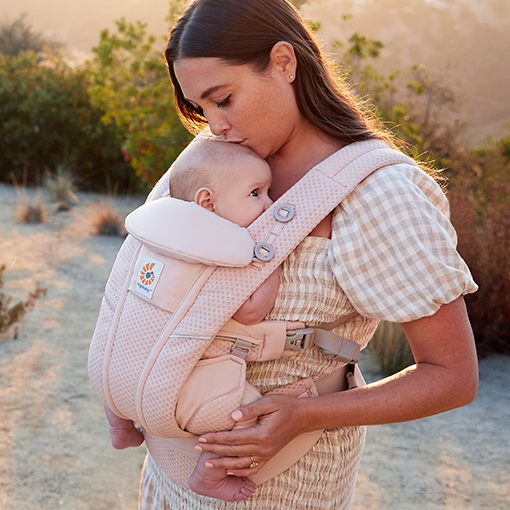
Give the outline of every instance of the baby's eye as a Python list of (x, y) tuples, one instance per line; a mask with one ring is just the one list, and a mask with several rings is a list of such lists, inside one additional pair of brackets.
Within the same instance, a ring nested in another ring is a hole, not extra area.
[(231, 96), (233, 94), (231, 94), (225, 98), (225, 99), (221, 101), (216, 103), (217, 104), (218, 108), (222, 108), (227, 107), (230, 103)]
[(250, 196), (258, 197), (259, 195), (258, 189), (255, 189), (250, 192)]

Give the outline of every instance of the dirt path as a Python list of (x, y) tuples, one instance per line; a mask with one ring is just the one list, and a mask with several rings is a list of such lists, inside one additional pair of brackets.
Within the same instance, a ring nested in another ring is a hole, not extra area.
[[(121, 242), (119, 238), (91, 237), (87, 222), (85, 202), (99, 199), (93, 195), (80, 195), (82, 204), (69, 213), (50, 214), (44, 225), (20, 225), (15, 223), (16, 193), (12, 187), (0, 185), (0, 262), (7, 265), (5, 292), (21, 299), (40, 281), (49, 293), (24, 320), (17, 338), (0, 338), (0, 509), (5, 510), (136, 510), (139, 476), (144, 456), (144, 448), (119, 452), (111, 447), (100, 401), (92, 389), (87, 376), (87, 354), (105, 282)], [(476, 402), (469, 407), (409, 424), (371, 427), (358, 481), (354, 510), (510, 509), (510, 395), (510, 358), (496, 357), (482, 361), (480, 391)], [(126, 212), (139, 205), (141, 199), (116, 200), (117, 205)], [(369, 378), (379, 378), (368, 357), (363, 361)]]

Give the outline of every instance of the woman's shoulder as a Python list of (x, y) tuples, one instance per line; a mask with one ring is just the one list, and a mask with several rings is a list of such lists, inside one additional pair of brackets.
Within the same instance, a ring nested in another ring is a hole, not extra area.
[(372, 173), (358, 185), (337, 209), (336, 213), (347, 210), (355, 214), (362, 211), (371, 212), (370, 216), (377, 215), (377, 209), (392, 210), (396, 213), (398, 208), (410, 209), (423, 208), (427, 209), (433, 208), (448, 219), (449, 215), (449, 206), (447, 198), (438, 182), (417, 166), (406, 164), (397, 164), (383, 167)]

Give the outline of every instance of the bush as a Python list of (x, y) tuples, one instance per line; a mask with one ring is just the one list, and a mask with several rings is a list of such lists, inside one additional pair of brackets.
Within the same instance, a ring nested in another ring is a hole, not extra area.
[(191, 136), (181, 124), (174, 106), (171, 86), (166, 66), (160, 50), (154, 51), (156, 40), (155, 36), (147, 34), (146, 25), (140, 22), (128, 23), (121, 19), (117, 24), (117, 33), (111, 33), (107, 30), (103, 30), (98, 46), (94, 47), (94, 60), (88, 64), (93, 78), (93, 83), (89, 90), (95, 105), (106, 112), (102, 121), (108, 126), (117, 125), (123, 138), (122, 148), (125, 158), (130, 162), (141, 182), (149, 184), (155, 183), (191, 139)]
[[(48, 289), (43, 289), (37, 284), (35, 290), (29, 294), (28, 298), (24, 301), (20, 301), (11, 307), (12, 298), (0, 292), (0, 334), (7, 332), (12, 326), (20, 322), (24, 315), (34, 307), (37, 300), (46, 295)], [(4, 283), (3, 277), (5, 272), (5, 264), (0, 267), (0, 289), (3, 287)]]
[(510, 155), (508, 151), (510, 136), (489, 145), (486, 149), (458, 153), (452, 160), (452, 166), (456, 171), (451, 177), (449, 196), (451, 207), (452, 222), (457, 230), (459, 239), (458, 249), (472, 271), (473, 277), (479, 286), (479, 291), (465, 297), (476, 340), (479, 354), (483, 356), (493, 352), (510, 354)]
[(12, 172), (19, 180), (23, 174), (28, 175), (28, 183), (35, 183), (38, 175), (44, 171), (53, 171), (61, 164), (73, 168), (80, 177), (82, 186), (92, 190), (104, 189), (107, 182), (119, 182), (122, 188), (127, 188), (133, 176), (132, 170), (121, 154), (122, 139), (115, 124), (105, 125), (100, 121), (105, 112), (92, 105), (87, 89), (91, 77), (85, 69), (74, 69), (67, 65), (63, 57), (49, 54), (45, 59), (33, 52), (20, 52), (16, 57), (0, 55), (0, 153), (0, 180), (10, 181)]
[(5, 19), (0, 25), (0, 52), (6, 55), (15, 56), (21, 52), (31, 50), (35, 52), (40, 52), (46, 49), (57, 50), (63, 46), (59, 43), (45, 38), (41, 33), (34, 31), (32, 27), (26, 22), (26, 14), (23, 14), (11, 22)]

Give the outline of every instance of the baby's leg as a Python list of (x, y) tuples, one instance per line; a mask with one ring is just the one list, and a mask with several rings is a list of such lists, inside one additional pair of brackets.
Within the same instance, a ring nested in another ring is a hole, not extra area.
[(240, 501), (248, 499), (256, 490), (256, 484), (247, 478), (227, 475), (227, 470), (223, 468), (208, 467), (204, 464), (210, 459), (218, 456), (212, 453), (202, 452), (198, 460), (194, 471), (190, 477), (188, 482), (191, 489), (198, 494), (226, 501)]

